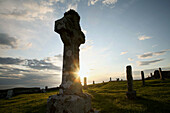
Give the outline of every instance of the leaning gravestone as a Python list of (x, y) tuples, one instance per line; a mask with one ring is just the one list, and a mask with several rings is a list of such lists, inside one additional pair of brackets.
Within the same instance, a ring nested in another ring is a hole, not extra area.
[(130, 65), (126, 67), (126, 71), (127, 83), (128, 91), (126, 93), (127, 98), (130, 99), (135, 99), (136, 97), (136, 91), (133, 90), (133, 83), (132, 70), (131, 66)]
[(76, 11), (72, 10), (67, 11), (69, 12), (64, 13), (64, 17), (56, 21), (55, 22), (55, 32), (59, 33), (62, 41), (64, 44), (63, 64), (62, 77), (62, 82), (59, 88), (59, 94), (50, 96), (48, 100), (47, 101), (47, 113), (90, 113), (91, 110), (92, 112), (91, 101), (91, 96), (87, 94), (82, 92), (82, 87), (79, 76), (78, 77), (79, 67), (79, 46), (84, 43), (85, 43), (85, 36), (81, 30), (79, 23), (80, 19), (80, 17)]

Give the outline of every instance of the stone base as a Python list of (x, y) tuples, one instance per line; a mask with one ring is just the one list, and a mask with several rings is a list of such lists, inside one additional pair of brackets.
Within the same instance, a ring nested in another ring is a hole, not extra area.
[(126, 95), (128, 99), (136, 99), (136, 91), (132, 91), (130, 92), (126, 92)]
[(89, 113), (93, 112), (91, 105), (91, 96), (87, 94), (83, 93), (80, 95), (53, 95), (48, 98), (47, 103), (47, 113)]

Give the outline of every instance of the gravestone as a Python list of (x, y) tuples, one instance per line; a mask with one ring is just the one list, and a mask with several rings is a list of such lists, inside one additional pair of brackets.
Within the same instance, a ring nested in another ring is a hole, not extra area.
[(131, 66), (130, 65), (126, 67), (126, 71), (127, 83), (128, 91), (126, 93), (127, 98), (130, 99), (135, 99), (136, 97), (136, 91), (133, 90), (133, 83), (132, 70)]
[(154, 72), (154, 77), (155, 79), (159, 79), (160, 77), (159, 72), (160, 71), (156, 70)]
[(70, 11), (64, 13), (64, 17), (56, 21), (55, 22), (55, 32), (59, 33), (62, 41), (64, 44), (63, 63), (62, 78), (62, 82), (59, 88), (59, 94), (50, 96), (48, 100), (47, 101), (47, 113), (88, 113), (91, 111), (93, 112), (91, 105), (91, 96), (87, 94), (82, 92), (82, 86), (80, 81), (80, 77), (78, 76), (79, 68), (79, 46), (84, 43), (85, 43), (85, 36), (81, 30), (80, 25), (79, 26), (80, 17), (76, 11), (72, 10), (68, 10)]
[(84, 77), (84, 88), (87, 89), (87, 77)]
[(144, 86), (145, 86), (145, 82), (144, 73), (142, 70), (141, 72), (142, 84)]
[(48, 86), (45, 86), (45, 90), (47, 91), (48, 90)]
[(161, 68), (159, 68), (159, 73), (161, 81), (162, 80), (164, 80), (164, 76), (163, 76)]
[(95, 84), (95, 81), (93, 81), (93, 84)]
[(116, 78), (116, 81), (119, 81), (119, 78)]
[(104, 81), (103, 82), (104, 84)]
[(7, 99), (12, 98), (12, 97), (14, 94), (13, 90), (8, 90), (7, 93), (6, 99), (7, 97)]
[(110, 76), (110, 78), (110, 83), (112, 80)]

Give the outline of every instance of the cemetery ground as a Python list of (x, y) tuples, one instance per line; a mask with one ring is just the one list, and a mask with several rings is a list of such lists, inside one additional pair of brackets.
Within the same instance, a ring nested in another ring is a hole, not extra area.
[[(88, 89), (83, 91), (90, 94), (92, 97), (92, 107), (98, 110), (102, 113), (136, 113), (140, 112), (141, 113), (170, 113), (170, 79), (167, 79), (163, 81), (161, 80), (145, 80), (145, 87), (142, 86), (142, 81), (135, 81), (133, 82), (134, 90), (136, 90), (137, 94), (137, 96), (136, 100), (128, 100), (126, 97), (127, 85), (127, 81), (118, 81), (102, 83), (92, 85), (88, 85)], [(0, 113), (45, 113), (46, 111), (47, 100), (50, 95), (53, 95), (58, 93), (58, 91), (52, 91), (50, 92), (43, 93), (27, 94), (23, 94), (15, 96), (9, 99), (0, 99)]]

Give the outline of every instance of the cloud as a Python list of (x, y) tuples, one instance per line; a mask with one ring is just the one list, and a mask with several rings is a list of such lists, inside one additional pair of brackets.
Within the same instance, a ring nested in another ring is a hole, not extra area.
[(18, 40), (16, 38), (12, 37), (11, 38), (8, 34), (4, 33), (0, 33), (0, 47), (1, 49), (10, 48), (16, 49), (18, 46)]
[(99, 1), (97, 0), (88, 0), (88, 6), (93, 5), (97, 2)]
[(81, 50), (84, 51), (91, 49), (93, 46), (93, 40), (87, 40), (85, 44), (81, 46)]
[(61, 68), (52, 64), (53, 63), (49, 63), (44, 60), (31, 59), (31, 60), (26, 59), (25, 62), (26, 63), (22, 66), (27, 66), (34, 69), (42, 70), (46, 69), (53, 70), (60, 70)]
[(148, 65), (159, 62), (165, 60), (163, 59), (158, 59), (156, 60), (144, 61), (137, 61), (137, 64), (140, 66)]
[(24, 60), (17, 58), (11, 58), (7, 57), (9, 58), (4, 58), (0, 57), (0, 64), (16, 64), (14, 65), (18, 64), (18, 65), (24, 61)]
[[(57, 77), (61, 77), (61, 65), (59, 66), (54, 65), (54, 64), (51, 60), (47, 62), (47, 60), (45, 59), (40, 60), (36, 59), (27, 59), (17, 58), (7, 57), (9, 58), (3, 57), (5, 58), (0, 57), (0, 89), (5, 87), (7, 88), (12, 87), (17, 87), (18, 85), (25, 86), (41, 86), (43, 85), (56, 86), (60, 83), (60, 79), (57, 79)], [(63, 55), (59, 54), (53, 57), (60, 59), (62, 56)], [(49, 58), (51, 58), (50, 56)], [(50, 84), (49, 82), (50, 80)], [(10, 85), (12, 86), (9, 86)]]
[(143, 35), (144, 36), (139, 36), (138, 39), (141, 40), (151, 39), (152, 37), (147, 36)]
[(159, 46), (156, 44), (152, 46), (153, 48)]
[(116, 1), (118, 0), (105, 0), (101, 2), (105, 5), (113, 5), (118, 2)]
[(14, 37), (7, 35), (9, 34), (4, 33), (0, 33), (0, 49), (27, 49), (31, 47), (32, 45), (32, 43), (31, 42), (27, 42), (23, 40), (19, 39), (17, 38), (19, 37)]
[(0, 64), (5, 64), (16, 65), (25, 66), (33, 69), (42, 70), (46, 70), (44, 69), (51, 70), (60, 70), (62, 69), (58, 66), (56, 66), (52, 63), (48, 62), (47, 63), (45, 59), (41, 60), (33, 59), (27, 59), (13, 58), (6, 58), (6, 57), (4, 58), (0, 57)]
[(123, 55), (128, 53), (126, 50), (125, 52), (121, 52), (120, 55)]
[(137, 55), (139, 59), (143, 59), (152, 58), (153, 54), (154, 53), (149, 52), (147, 53), (142, 54), (144, 55)]
[(145, 59), (152, 58), (154, 55), (157, 56), (165, 54), (167, 51), (170, 51), (170, 49), (166, 49), (158, 52), (151, 52), (145, 53), (142, 55), (137, 55), (139, 59)]
[(71, 9), (75, 9), (73, 10), (77, 11), (77, 7), (79, 5), (76, 3), (71, 3), (69, 4), (68, 4), (66, 12), (67, 11)]
[(0, 65), (0, 89), (5, 89), (15, 87), (21, 87), (19, 86), (25, 87), (29, 87), (36, 86), (41, 87), (39, 86), (43, 87), (47, 85), (50, 86), (57, 86), (60, 82), (58, 78), (59, 76), (60, 78), (59, 74), (56, 73), (56, 71), (35, 71), (22, 69), (18, 68), (14, 68), (9, 66), (5, 66), (1, 67)]
[(133, 61), (135, 59), (129, 58), (128, 59), (129, 61)]
[(158, 56), (161, 55), (165, 54), (168, 50), (169, 52), (169, 49), (165, 50), (164, 50), (157, 52), (153, 53), (153, 54)]
[(108, 6), (109, 5), (113, 5), (117, 3), (117, 0), (88, 0), (88, 6), (93, 5), (94, 5), (99, 1), (103, 2), (101, 3)]
[(33, 0), (25, 1), (24, 2), (21, 0), (9, 1), (11, 0), (6, 0), (2, 2), (1, 1), (0, 8), (0, 17), (11, 19), (27, 21), (35, 21), (33, 20), (37, 19), (44, 20), (42, 19), (47, 18), (47, 15), (45, 14), (52, 13), (53, 11), (53, 7), (52, 9), (51, 4), (52, 6), (54, 1), (46, 1), (48, 2), (42, 1), (37, 1)]

